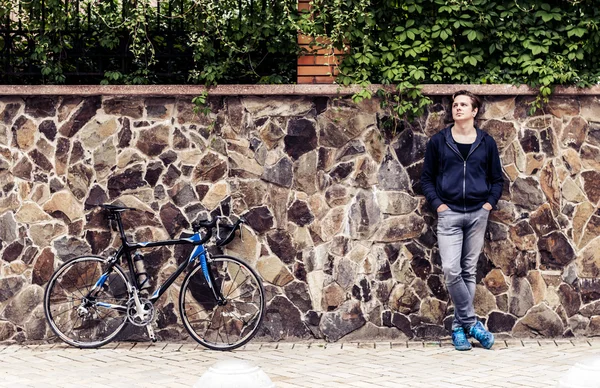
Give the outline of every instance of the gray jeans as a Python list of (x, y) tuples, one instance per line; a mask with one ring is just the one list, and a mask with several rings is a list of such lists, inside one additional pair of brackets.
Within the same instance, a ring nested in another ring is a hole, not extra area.
[(465, 213), (456, 212), (449, 209), (438, 214), (437, 237), (446, 286), (454, 305), (454, 317), (452, 329), (462, 327), (468, 331), (477, 321), (473, 304), (476, 286), (476, 274), (477, 262), (483, 246), (489, 211), (482, 208), (473, 212)]

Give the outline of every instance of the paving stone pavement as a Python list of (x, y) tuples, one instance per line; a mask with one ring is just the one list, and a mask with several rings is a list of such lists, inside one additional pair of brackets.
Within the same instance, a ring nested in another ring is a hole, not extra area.
[(60, 344), (28, 345), (0, 345), (0, 387), (192, 387), (202, 374), (217, 361), (232, 358), (250, 361), (263, 369), (278, 388), (301, 387), (508, 387), (556, 387), (560, 377), (578, 361), (591, 357), (600, 357), (600, 338), (566, 340), (499, 340), (491, 351), (476, 347), (470, 352), (456, 352), (448, 341), (422, 342), (300, 343), (265, 343), (253, 342), (233, 352), (220, 352), (207, 350), (194, 343), (112, 343), (96, 350), (80, 350)]

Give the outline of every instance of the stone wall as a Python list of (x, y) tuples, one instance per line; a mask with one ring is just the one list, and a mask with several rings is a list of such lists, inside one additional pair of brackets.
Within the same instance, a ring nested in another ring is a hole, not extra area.
[[(139, 210), (124, 217), (129, 233), (136, 241), (177, 237), (193, 221), (209, 214), (247, 214), (250, 227), (225, 250), (245, 258), (262, 274), (268, 297), (268, 312), (260, 335), (269, 340), (323, 338), (327, 340), (428, 338), (446, 336), (453, 310), (444, 285), (435, 236), (436, 218), (421, 194), (419, 179), (426, 140), (446, 125), (450, 115), (449, 97), (436, 97), (426, 116), (392, 136), (381, 129), (388, 120), (375, 100), (355, 105), (349, 98), (228, 96), (211, 98), (211, 115), (194, 114), (191, 98), (68, 96), (0, 97), (0, 268), (0, 341), (42, 340), (51, 334), (44, 320), (41, 302), (46, 280), (63, 260), (89, 252), (106, 256), (120, 243), (94, 204), (116, 201)], [(596, 97), (555, 96), (545, 110), (528, 115), (530, 96), (487, 96), (479, 125), (497, 139), (507, 179), (499, 209), (492, 213), (477, 276), (476, 311), (493, 332), (522, 337), (592, 336), (600, 334), (600, 210), (600, 100)], [(158, 307), (157, 334), (166, 339), (186, 339), (177, 311), (177, 292), (166, 294)], [(147, 251), (146, 257), (152, 280), (162, 279), (173, 270), (182, 250), (163, 248)]]

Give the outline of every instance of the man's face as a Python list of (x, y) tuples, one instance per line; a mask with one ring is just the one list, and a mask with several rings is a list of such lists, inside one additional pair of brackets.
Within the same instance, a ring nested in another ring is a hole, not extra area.
[(452, 115), (454, 121), (459, 121), (470, 120), (474, 118), (477, 112), (477, 109), (473, 109), (472, 102), (470, 97), (466, 95), (459, 95), (454, 99), (452, 107)]

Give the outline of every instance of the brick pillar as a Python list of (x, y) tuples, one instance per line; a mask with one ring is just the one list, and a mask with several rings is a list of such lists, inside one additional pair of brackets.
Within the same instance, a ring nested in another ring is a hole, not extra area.
[[(308, 49), (308, 54), (299, 56), (297, 63), (297, 84), (333, 84), (338, 73), (335, 65), (340, 63), (340, 56), (344, 53), (339, 50), (331, 50), (324, 48), (310, 47), (313, 38), (298, 33), (298, 45), (302, 48)], [(310, 0), (298, 0), (298, 8), (299, 12), (306, 10), (310, 10)], [(321, 44), (327, 41), (320, 41)]]

